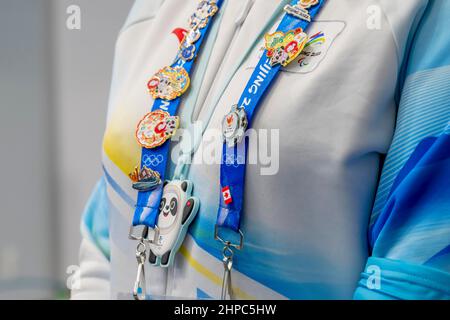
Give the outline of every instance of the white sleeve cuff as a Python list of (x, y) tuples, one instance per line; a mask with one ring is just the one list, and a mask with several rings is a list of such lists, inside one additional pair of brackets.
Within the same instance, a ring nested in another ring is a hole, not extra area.
[(110, 300), (110, 263), (101, 251), (92, 243), (88, 239), (83, 239), (80, 248), (80, 254), (79, 258), (80, 262), (80, 266), (73, 276), (72, 280), (71, 300)]

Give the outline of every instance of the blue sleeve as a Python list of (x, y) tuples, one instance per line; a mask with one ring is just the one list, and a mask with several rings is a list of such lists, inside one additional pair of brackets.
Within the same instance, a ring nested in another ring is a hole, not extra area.
[(382, 171), (369, 229), (369, 239), (372, 257), (368, 261), (355, 295), (355, 299), (450, 299), (450, 103), (450, 35), (447, 31), (450, 27), (450, 0), (432, 0), (429, 5), (415, 36), (408, 59), (408, 64), (398, 112), (396, 131)]
[(107, 258), (110, 259), (109, 229), (109, 221), (108, 200), (106, 192), (106, 180), (103, 176), (96, 185), (85, 208), (81, 223), (81, 229), (82, 235), (96, 245)]

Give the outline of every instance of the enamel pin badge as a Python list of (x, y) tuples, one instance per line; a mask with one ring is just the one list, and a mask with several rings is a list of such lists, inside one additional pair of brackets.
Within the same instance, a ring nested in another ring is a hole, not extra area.
[(136, 137), (139, 144), (144, 148), (151, 149), (162, 145), (175, 134), (179, 126), (179, 116), (171, 116), (168, 112), (161, 110), (156, 110), (145, 115), (143, 119), (139, 123), (136, 130)]
[(197, 42), (201, 35), (201, 32), (198, 30), (200, 29), (193, 28), (195, 29), (190, 29), (186, 34), (182, 42), (182, 43), (193, 44), (196, 42)]
[(195, 54), (196, 48), (194, 44), (190, 44), (183, 42), (180, 48), (179, 57), (180, 58), (184, 61), (186, 62), (192, 60), (195, 56)]
[(297, 4), (295, 5), (287, 5), (284, 7), (284, 11), (288, 14), (294, 16), (298, 18), (306, 21), (311, 22), (311, 17), (309, 13), (308, 9), (318, 4), (320, 0), (298, 0)]
[(200, 29), (204, 28), (208, 24), (210, 17), (212, 17), (217, 13), (219, 8), (215, 2), (216, 1), (201, 0), (197, 7), (197, 8), (196, 12), (192, 14), (189, 20), (189, 24), (191, 28), (195, 29), (200, 28)]
[(159, 236), (156, 243), (150, 245), (150, 251), (149, 260), (150, 264), (163, 267), (167, 267), (173, 264), (175, 256), (185, 238), (188, 229), (195, 217), (198, 211), (200, 203), (198, 198), (192, 196), (193, 190), (193, 183), (186, 180), (177, 180), (164, 183), (163, 193), (159, 208), (159, 213), (157, 221), (157, 225), (159, 230)]
[(153, 170), (143, 166), (142, 171), (136, 166), (133, 172), (128, 175), (133, 182), (132, 187), (136, 190), (143, 192), (151, 191), (155, 189), (161, 184), (161, 180), (159, 172)]
[(223, 118), (222, 123), (222, 131), (223, 137), (228, 146), (228, 147), (232, 147), (241, 142), (245, 134), (246, 128), (247, 130), (248, 122), (246, 112), (244, 108), (240, 108), (236, 105), (234, 105), (229, 113)]
[(278, 31), (274, 33), (265, 35), (265, 48), (267, 51), (267, 55), (270, 59), (271, 66), (278, 64), (280, 64), (284, 67), (294, 60), (302, 51), (308, 39), (308, 37), (300, 27), (299, 29), (288, 31), (290, 32), (285, 33)]
[(180, 67), (164, 67), (153, 76), (148, 83), (148, 88), (150, 93), (154, 99), (172, 100), (180, 96), (185, 93), (188, 88), (190, 84), (190, 79), (188, 74), (184, 68)]
[(178, 56), (181, 59), (186, 62), (192, 60), (195, 56), (196, 48), (195, 44), (201, 36), (201, 32), (197, 28), (193, 28), (188, 31), (184, 37), (180, 44), (180, 50)]

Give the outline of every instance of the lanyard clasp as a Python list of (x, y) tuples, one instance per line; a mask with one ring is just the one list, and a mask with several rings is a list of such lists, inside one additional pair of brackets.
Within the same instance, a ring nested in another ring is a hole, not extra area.
[[(159, 244), (160, 230), (158, 226), (156, 224), (153, 230), (153, 239), (149, 239), (149, 230), (150, 228), (146, 226), (135, 226), (131, 225), (130, 227), (129, 234), (129, 239), (156, 245), (158, 246)], [(136, 230), (140, 227), (142, 227), (142, 230)]]
[(244, 236), (243, 232), (239, 229), (238, 231), (239, 237), (239, 243), (234, 243), (228, 240), (224, 240), (219, 234), (219, 225), (217, 224), (215, 225), (214, 238), (215, 240), (219, 241), (225, 245), (225, 246), (235, 248), (240, 251), (243, 247), (244, 240)]
[(223, 260), (224, 272), (222, 284), (221, 299), (222, 300), (227, 300), (228, 296), (229, 300), (233, 300), (233, 293), (232, 288), (231, 273), (233, 265), (233, 257), (234, 253), (233, 251), (230, 243), (227, 243), (223, 249)]
[(146, 292), (145, 273), (144, 267), (146, 259), (146, 249), (147, 251), (146, 245), (144, 241), (140, 241), (137, 246), (136, 251), (136, 257), (138, 265), (136, 280), (134, 286), (133, 291), (133, 295), (136, 300), (145, 300), (146, 296)]
[(224, 244), (224, 247), (222, 251), (224, 271), (221, 294), (221, 300), (226, 300), (227, 298), (231, 300), (233, 299), (232, 282), (231, 277), (231, 273), (233, 266), (233, 261), (234, 253), (233, 249), (241, 250), (243, 248), (244, 236), (243, 232), (239, 228), (238, 232), (239, 236), (239, 243), (234, 243), (228, 240), (224, 240), (219, 234), (219, 225), (216, 224), (215, 226), (214, 239)]

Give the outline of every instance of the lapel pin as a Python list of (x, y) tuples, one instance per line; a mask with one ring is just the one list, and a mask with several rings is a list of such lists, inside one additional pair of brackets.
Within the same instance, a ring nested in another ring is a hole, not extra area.
[(245, 134), (246, 128), (247, 130), (248, 122), (246, 112), (244, 108), (240, 108), (236, 105), (234, 105), (229, 113), (223, 118), (222, 123), (222, 133), (225, 141), (230, 148), (242, 141)]
[(143, 119), (139, 123), (136, 130), (136, 137), (138, 142), (141, 146), (145, 148), (150, 149), (157, 147), (163, 144), (175, 134), (179, 126), (179, 116), (171, 116), (168, 112), (161, 110), (156, 110), (145, 115)]
[(310, 22), (311, 22), (311, 17), (308, 10), (309, 8), (318, 4), (320, 0), (298, 0), (298, 1), (296, 5), (287, 5), (284, 7), (284, 11), (288, 14), (296, 17), (297, 18)]
[(142, 170), (140, 170), (136, 166), (133, 172), (129, 174), (130, 179), (133, 181), (132, 185), (133, 189), (143, 192), (151, 191), (155, 189), (159, 185), (161, 184), (161, 180), (160, 175), (158, 172), (143, 166)]
[(190, 79), (188, 74), (183, 67), (165, 67), (157, 72), (150, 80), (148, 83), (148, 88), (150, 93), (154, 99), (160, 98), (158, 99), (173, 100), (182, 95), (188, 88), (190, 84)]
[(308, 37), (300, 27), (299, 29), (288, 31), (290, 32), (285, 33), (278, 31), (274, 33), (265, 35), (265, 48), (267, 51), (267, 55), (270, 59), (270, 64), (273, 66), (277, 64), (281, 64), (282, 66), (286, 66), (296, 58), (302, 51), (308, 39)]

